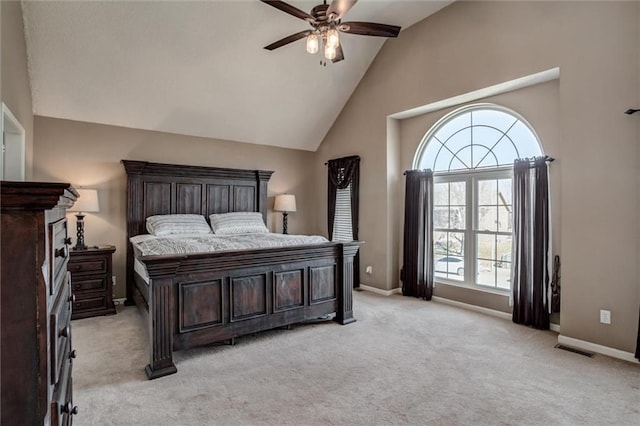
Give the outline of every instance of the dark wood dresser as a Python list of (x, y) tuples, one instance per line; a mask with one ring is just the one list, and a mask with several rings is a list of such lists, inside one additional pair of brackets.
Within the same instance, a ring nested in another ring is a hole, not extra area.
[(72, 250), (68, 268), (71, 273), (72, 289), (74, 298), (72, 319), (77, 319), (103, 315), (111, 315), (117, 313), (113, 301), (112, 262), (112, 256), (116, 249), (114, 246), (93, 247), (83, 250)]
[(70, 425), (77, 410), (72, 401), (72, 362), (76, 352), (72, 350), (71, 328), (72, 298), (69, 274), (67, 270), (71, 241), (67, 234), (66, 208), (72, 206), (78, 195), (75, 189), (68, 183), (14, 182), (1, 181), (0, 186), (0, 338), (0, 364), (1, 392), (0, 425)]

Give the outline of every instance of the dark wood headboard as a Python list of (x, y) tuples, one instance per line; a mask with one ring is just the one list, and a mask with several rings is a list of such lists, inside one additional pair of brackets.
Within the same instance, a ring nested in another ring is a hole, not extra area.
[(273, 171), (250, 170), (165, 164), (140, 161), (121, 160), (127, 173), (127, 300), (131, 302), (130, 288), (133, 283), (133, 251), (128, 239), (133, 236), (146, 233), (146, 217), (159, 214), (200, 214), (208, 218), (210, 214), (233, 212), (260, 212), (267, 224), (267, 201), (268, 183)]

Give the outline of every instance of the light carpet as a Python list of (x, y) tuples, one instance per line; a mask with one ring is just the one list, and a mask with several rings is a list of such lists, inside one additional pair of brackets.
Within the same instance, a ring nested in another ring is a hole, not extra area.
[(365, 292), (354, 292), (354, 311), (358, 322), (345, 326), (329, 321), (294, 326), (291, 330), (280, 329), (236, 339), (235, 346), (211, 346), (174, 353), (178, 373), (149, 382), (143, 368), (148, 363), (146, 326), (134, 307), (119, 308), (118, 315), (73, 321), (73, 342), (79, 353), (73, 371), (75, 401), (80, 411), (74, 419), (74, 425), (389, 425), (397, 424), (428, 425), (640, 425), (640, 365), (599, 355), (591, 358), (554, 348), (558, 334), (515, 325), (509, 321), (447, 305), (398, 295), (387, 297)]

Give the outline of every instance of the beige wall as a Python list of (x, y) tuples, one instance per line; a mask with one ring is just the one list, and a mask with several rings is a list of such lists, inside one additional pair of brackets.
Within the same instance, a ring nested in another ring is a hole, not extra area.
[(27, 57), (21, 3), (17, 1), (0, 1), (2, 26), (1, 24), (1, 84), (2, 88), (1, 99), (19, 121), (25, 130), (25, 176), (28, 181), (32, 176), (33, 154), (33, 116), (31, 92), (27, 64)]
[[(366, 276), (362, 270), (362, 282), (383, 289), (397, 288), (401, 238), (397, 236), (402, 205), (396, 201), (404, 180), (398, 174), (398, 166), (389, 156), (397, 155), (398, 134), (387, 139), (386, 116), (401, 111), (556, 67), (560, 68), (556, 102), (559, 137), (553, 149), (544, 148), (558, 160), (552, 165), (559, 198), (559, 212), (554, 214), (554, 231), (561, 242), (562, 280), (561, 331), (563, 335), (631, 352), (635, 347), (640, 297), (638, 290), (639, 227), (638, 154), (640, 137), (636, 120), (622, 113), (628, 106), (640, 104), (639, 69), (640, 40), (638, 33), (640, 2), (457, 2), (403, 32), (399, 38), (387, 41), (322, 143), (315, 161), (319, 213), (316, 227), (324, 230), (326, 219), (326, 173), (321, 163), (330, 158), (358, 154), (362, 157), (361, 178), (360, 238), (366, 242), (361, 251), (361, 266), (374, 265), (374, 273)], [(599, 309), (612, 310), (612, 325), (599, 324)], [(535, 112), (522, 112), (529, 121), (535, 121)], [(615, 266), (606, 259), (616, 258)]]
[[(268, 227), (275, 232), (282, 232), (282, 215), (272, 211), (274, 195), (286, 192), (296, 195), (298, 211), (289, 215), (289, 229), (291, 233), (310, 233), (315, 217), (311, 179), (313, 175), (306, 172), (311, 166), (314, 153), (310, 152), (186, 136), (35, 116), (35, 137), (34, 179), (71, 182), (75, 185), (98, 189), (101, 212), (87, 215), (85, 219), (85, 239), (88, 245), (103, 244), (114, 244), (117, 248), (114, 259), (116, 279), (115, 297), (124, 297), (126, 241), (126, 176), (120, 160), (125, 159), (180, 164), (274, 170), (269, 186), (269, 198)], [(75, 230), (75, 217), (69, 213), (70, 229)]]

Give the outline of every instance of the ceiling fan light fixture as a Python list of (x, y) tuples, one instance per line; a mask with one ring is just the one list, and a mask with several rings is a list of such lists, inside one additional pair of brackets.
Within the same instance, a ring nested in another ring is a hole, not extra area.
[(317, 53), (319, 49), (319, 42), (317, 34), (313, 33), (312, 33), (307, 36), (306, 45), (306, 49), (308, 53), (313, 54)]
[(324, 53), (325, 57), (327, 60), (331, 60), (335, 59), (336, 55), (336, 48), (335, 46), (331, 46), (327, 43), (326, 47), (325, 45)]
[(339, 34), (337, 29), (333, 28), (332, 28), (327, 31), (326, 36), (327, 42), (327, 46), (330, 46), (334, 48), (337, 48), (339, 44)]

